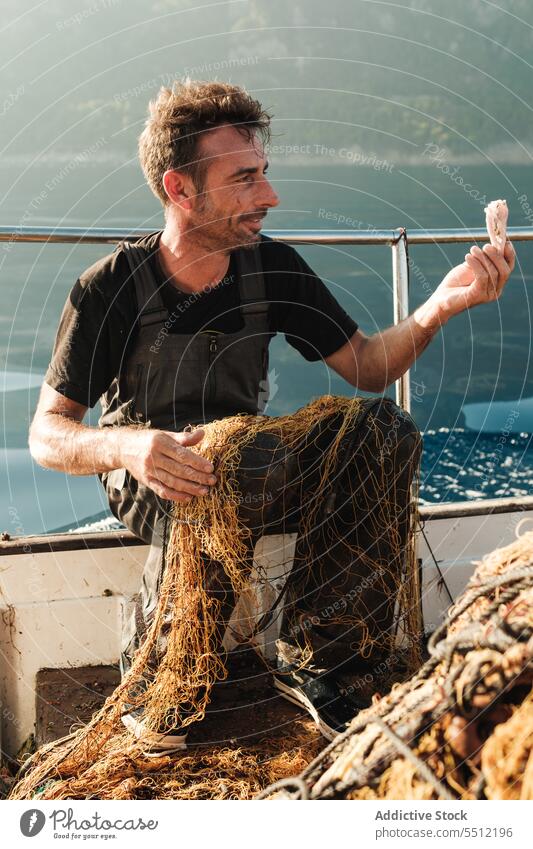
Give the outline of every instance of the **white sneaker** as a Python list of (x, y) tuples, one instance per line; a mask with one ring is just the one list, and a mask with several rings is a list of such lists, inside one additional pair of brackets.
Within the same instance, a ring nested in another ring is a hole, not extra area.
[(143, 717), (144, 709), (139, 708), (121, 716), (122, 723), (128, 730), (142, 745), (144, 754), (148, 757), (157, 757), (174, 754), (187, 749), (186, 741), (187, 733), (183, 728), (173, 729), (167, 729), (163, 732), (152, 731), (146, 727)]

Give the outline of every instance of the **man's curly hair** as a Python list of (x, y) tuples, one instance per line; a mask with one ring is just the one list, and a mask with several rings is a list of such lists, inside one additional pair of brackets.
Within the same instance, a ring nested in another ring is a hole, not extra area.
[(198, 192), (202, 191), (209, 160), (203, 157), (199, 148), (203, 132), (225, 124), (234, 125), (249, 138), (258, 133), (265, 144), (270, 138), (270, 116), (258, 101), (242, 88), (222, 82), (188, 80), (173, 83), (172, 88), (162, 87), (156, 99), (149, 103), (149, 117), (139, 140), (139, 156), (142, 169), (149, 186), (165, 207), (169, 203), (163, 184), (164, 171), (175, 169), (186, 172), (191, 178)]

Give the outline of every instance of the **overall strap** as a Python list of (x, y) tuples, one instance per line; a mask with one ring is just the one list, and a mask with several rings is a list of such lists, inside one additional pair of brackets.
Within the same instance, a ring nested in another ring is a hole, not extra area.
[(134, 282), (138, 307), (139, 323), (141, 327), (163, 322), (168, 319), (168, 311), (163, 302), (156, 279), (153, 273), (149, 256), (145, 250), (125, 241), (121, 245), (125, 253)]
[(244, 322), (248, 316), (257, 315), (267, 315), (269, 307), (266, 297), (266, 289), (259, 249), (238, 249), (235, 254), (238, 272), (239, 292), (241, 305), (240, 309)]
[[(163, 302), (156, 279), (153, 273), (151, 263), (145, 250), (125, 241), (122, 245), (134, 280), (139, 316), (139, 323), (141, 327), (163, 322), (168, 319), (168, 311)], [(258, 249), (253, 250), (239, 249), (235, 254), (237, 264), (240, 301), (240, 310), (244, 320), (249, 316), (262, 315), (266, 317), (269, 307), (266, 297), (266, 290), (261, 260)]]

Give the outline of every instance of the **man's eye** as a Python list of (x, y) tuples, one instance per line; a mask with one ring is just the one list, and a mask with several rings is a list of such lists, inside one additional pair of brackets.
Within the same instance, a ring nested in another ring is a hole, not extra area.
[(242, 179), (241, 181), (244, 182), (251, 182), (253, 179), (251, 175), (245, 175)]

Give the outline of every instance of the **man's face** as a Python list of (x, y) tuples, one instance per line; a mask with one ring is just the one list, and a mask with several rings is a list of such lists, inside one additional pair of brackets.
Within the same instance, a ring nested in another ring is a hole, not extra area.
[(200, 155), (206, 158), (206, 172), (200, 193), (194, 197), (193, 207), (188, 214), (187, 227), (188, 236), (210, 250), (230, 250), (238, 246), (253, 247), (259, 243), (262, 221), (271, 207), (278, 205), (279, 199), (265, 176), (267, 164), (262, 145), (256, 136), (250, 138), (232, 126), (222, 126), (206, 133), (200, 144)]

